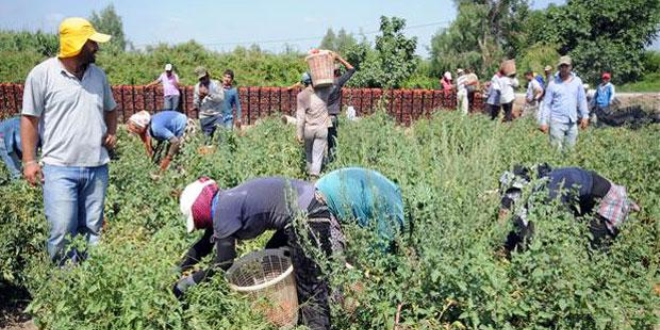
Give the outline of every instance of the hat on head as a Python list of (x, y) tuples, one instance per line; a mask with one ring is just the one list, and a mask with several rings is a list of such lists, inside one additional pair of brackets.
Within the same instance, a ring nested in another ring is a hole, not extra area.
[(567, 56), (561, 56), (559, 62), (558, 66), (565, 65), (572, 65), (572, 61), (571, 57), (566, 55)]
[(219, 189), (215, 181), (207, 177), (202, 177), (185, 187), (180, 197), (180, 210), (184, 216), (186, 221), (187, 232), (191, 232), (198, 228), (205, 228), (212, 225), (212, 216), (211, 212), (213, 199)]
[(134, 114), (129, 118), (129, 122), (131, 122), (136, 126), (140, 128), (145, 128), (149, 123), (151, 118), (150, 113), (144, 110)]
[(168, 63), (165, 65), (165, 71), (172, 71), (172, 64)]
[(553, 67), (549, 65), (547, 65), (546, 67), (545, 65), (544, 71), (549, 72), (547, 71), (552, 71), (553, 69)]
[(457, 69), (457, 73), (460, 74), (464, 73), (464, 70), (462, 68), (458, 68), (460, 69)]
[(310, 73), (308, 72), (304, 72), (301, 77), (301, 82), (304, 84), (310, 84), (312, 83), (312, 79)]
[(609, 79), (607, 80), (611, 79), (611, 74), (607, 72), (604, 72), (602, 75), (602, 79)]
[(208, 72), (205, 67), (201, 66), (199, 66), (195, 68), (194, 72), (198, 79), (200, 79), (208, 75)]
[(452, 80), (452, 77), (450, 72), (448, 71), (444, 73), (443, 77), (448, 80)]
[(109, 41), (111, 37), (110, 35), (100, 33), (96, 31), (90, 22), (85, 19), (76, 17), (66, 19), (60, 24), (59, 28), (60, 50), (58, 54), (58, 58), (67, 58), (76, 56), (80, 53), (87, 40), (91, 40), (96, 42), (103, 43)]

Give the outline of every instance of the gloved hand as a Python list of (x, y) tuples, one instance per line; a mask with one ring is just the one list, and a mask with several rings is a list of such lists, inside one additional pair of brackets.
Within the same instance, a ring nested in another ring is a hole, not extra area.
[(181, 279), (174, 285), (172, 290), (177, 299), (181, 299), (186, 291), (191, 287), (195, 285), (197, 285), (196, 284), (192, 276), (188, 276)]
[(171, 161), (171, 158), (168, 154), (162, 161), (159, 168), (161, 173), (165, 171), (168, 167)]

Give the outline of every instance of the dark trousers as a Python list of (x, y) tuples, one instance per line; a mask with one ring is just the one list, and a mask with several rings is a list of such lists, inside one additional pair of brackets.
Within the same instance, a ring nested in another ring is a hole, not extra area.
[(469, 107), (468, 111), (471, 111), (469, 110), (474, 109), (474, 103), (475, 95), (476, 91), (473, 90), (473, 91), (468, 90), (467, 96), (468, 100)]
[(505, 116), (504, 121), (507, 122), (511, 122), (513, 119), (513, 115), (512, 111), (513, 105), (513, 100), (512, 102), (504, 104), (502, 104), (502, 107), (504, 111)]
[(332, 123), (332, 127), (328, 127), (328, 163), (332, 162), (335, 160), (337, 153), (337, 149), (336, 151), (337, 146), (338, 132), (337, 132), (339, 124), (338, 115), (330, 115)]
[(301, 228), (294, 228), (293, 224), (276, 232), (266, 245), (267, 249), (276, 248), (287, 246), (291, 248), (291, 257), (295, 275), (300, 312), (299, 323), (308, 327), (313, 330), (325, 330), (330, 329), (329, 283), (324, 275), (321, 267), (303, 246), (312, 246), (319, 249), (329, 258), (332, 252), (330, 237), (330, 223), (328, 217), (320, 217), (324, 214), (317, 214), (318, 217), (310, 216)]
[(488, 104), (488, 109), (491, 116), (491, 120), (495, 120), (498, 117), (501, 107), (500, 105), (496, 105)]

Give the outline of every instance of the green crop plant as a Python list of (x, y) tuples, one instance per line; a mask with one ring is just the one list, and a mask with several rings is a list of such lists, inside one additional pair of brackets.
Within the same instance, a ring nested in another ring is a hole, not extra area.
[[(455, 112), (441, 112), (406, 127), (397, 125), (382, 109), (372, 116), (358, 121), (340, 120), (339, 157), (323, 171), (349, 166), (362, 166), (380, 171), (401, 186), (408, 214), (415, 222), (414, 234), (398, 237), (400, 248), (396, 254), (384, 254), (370, 247), (374, 230), (345, 226), (349, 241), (347, 255), (357, 268), (349, 270), (334, 264), (328, 270), (333, 287), (340, 288), (352, 307), (333, 303), (332, 313), (335, 329), (392, 329), (398, 320), (399, 329), (651, 329), (658, 324), (660, 297), (651, 290), (660, 280), (660, 185), (658, 127), (648, 126), (635, 131), (623, 128), (580, 131), (576, 150), (565, 156), (555, 151), (531, 120), (522, 119), (510, 124), (493, 122), (481, 115), (464, 117)], [(269, 117), (242, 133), (225, 131), (219, 138), (220, 144), (212, 153), (201, 155), (202, 137), (189, 140), (164, 176), (153, 178), (157, 165), (148, 159), (139, 139), (120, 130), (117, 160), (112, 161), (105, 215), (107, 222), (100, 246), (90, 249), (91, 258), (77, 267), (53, 268), (46, 262), (45, 243), (47, 232), (40, 188), (6, 180), (7, 172), (0, 168), (0, 275), (2, 279), (28, 288), (33, 299), (28, 310), (40, 327), (55, 329), (272, 329), (263, 316), (252, 310), (249, 300), (231, 290), (221, 275), (188, 291), (182, 304), (169, 292), (177, 277), (173, 269), (182, 254), (201, 233), (186, 234), (184, 222), (179, 213), (177, 196), (186, 184), (205, 174), (215, 179), (224, 189), (258, 176), (277, 175), (305, 179), (302, 149), (294, 140), (294, 127)], [(496, 222), (499, 197), (495, 192), (501, 172), (518, 163), (547, 162), (554, 166), (583, 166), (627, 187), (631, 196), (642, 205), (642, 211), (631, 216), (608, 252), (590, 250), (586, 219), (574, 219), (553, 204), (537, 208), (529, 216), (537, 225), (537, 234), (529, 249), (506, 258), (499, 252), (511, 224)], [(240, 255), (264, 246), (265, 238), (239, 244)]]

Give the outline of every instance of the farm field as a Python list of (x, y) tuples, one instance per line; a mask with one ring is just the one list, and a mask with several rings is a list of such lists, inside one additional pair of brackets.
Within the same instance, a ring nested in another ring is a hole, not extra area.
[[(401, 186), (406, 206), (416, 226), (411, 236), (400, 237), (402, 249), (395, 255), (384, 255), (366, 246), (372, 237), (369, 231), (347, 226), (349, 256), (357, 261), (353, 271), (335, 267), (330, 272), (332, 283), (354, 302), (350, 310), (334, 303), (332, 314), (335, 329), (394, 329), (398, 323), (398, 329), (654, 329), (660, 322), (660, 268), (660, 127), (593, 129), (579, 132), (577, 149), (564, 157), (548, 145), (547, 136), (539, 132), (531, 120), (521, 119), (509, 124), (492, 122), (483, 114), (464, 117), (455, 112), (438, 112), (429, 120), (419, 120), (409, 127), (399, 126), (381, 112), (356, 122), (341, 121), (339, 131), (340, 156), (325, 171), (347, 166), (362, 166), (380, 171)], [(303, 148), (295, 143), (294, 129), (273, 116), (240, 134), (226, 133), (215, 153), (200, 155), (201, 137), (186, 144), (168, 173), (158, 179), (151, 178), (157, 167), (146, 158), (141, 142), (121, 129), (116, 160), (112, 161), (105, 214), (107, 220), (101, 244), (90, 251), (91, 258), (76, 267), (53, 268), (48, 264), (45, 246), (47, 231), (40, 190), (23, 182), (8, 183), (4, 168), (0, 169), (0, 280), (1, 284), (26, 289), (32, 298), (27, 310), (37, 327), (48, 329), (274, 329), (243, 297), (231, 291), (221, 275), (192, 289), (181, 304), (170, 291), (178, 275), (172, 270), (189, 245), (202, 233), (186, 234), (176, 197), (183, 187), (203, 174), (215, 179), (221, 187), (232, 187), (252, 177), (276, 175), (305, 179)], [(553, 206), (536, 208), (529, 217), (536, 222), (537, 234), (529, 249), (506, 259), (499, 249), (511, 225), (496, 222), (499, 197), (495, 192), (500, 174), (516, 163), (533, 164), (546, 161), (553, 166), (579, 166), (596, 171), (615, 182), (626, 186), (643, 211), (632, 215), (608, 252), (589, 250), (587, 225)], [(242, 254), (260, 248), (264, 240), (240, 245)], [(350, 291), (356, 282), (362, 284), (361, 292)]]

